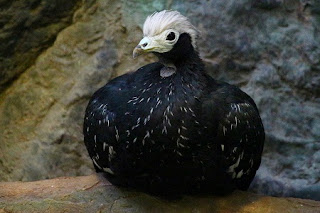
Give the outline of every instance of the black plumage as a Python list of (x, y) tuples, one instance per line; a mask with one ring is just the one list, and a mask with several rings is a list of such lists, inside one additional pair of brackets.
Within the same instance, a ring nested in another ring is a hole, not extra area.
[[(260, 164), (264, 140), (264, 130), (257, 107), (252, 99), (238, 88), (223, 82), (216, 81), (205, 72), (203, 63), (193, 46), (191, 36), (187, 33), (181, 33), (178, 40), (170, 51), (163, 53), (155, 53), (159, 58), (159, 62), (146, 65), (134, 72), (123, 75), (112, 80), (94, 93), (87, 107), (84, 122), (84, 141), (97, 172), (104, 172), (109, 181), (117, 185), (133, 187), (153, 193), (162, 193), (166, 192), (175, 193), (203, 192), (222, 193), (229, 192), (237, 188), (244, 190), (248, 188)], [(161, 76), (161, 70), (165, 69), (168, 63), (174, 65), (175, 71), (167, 77)]]

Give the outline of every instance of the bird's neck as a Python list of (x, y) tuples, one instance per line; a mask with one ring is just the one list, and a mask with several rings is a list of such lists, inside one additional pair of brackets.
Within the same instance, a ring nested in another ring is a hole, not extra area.
[(172, 57), (168, 57), (168, 54), (164, 55), (161, 54), (157, 55), (159, 59), (159, 62), (163, 64), (164, 66), (163, 70), (162, 71), (162, 76), (164, 77), (172, 75), (175, 72), (185, 72), (190, 71), (194, 73), (195, 74), (200, 74), (198, 75), (204, 74), (204, 66), (203, 62), (199, 56), (198, 52), (197, 52), (192, 48), (188, 50), (183, 54), (173, 55), (170, 56)]
[(194, 70), (195, 72), (199, 71), (203, 71), (204, 67), (203, 63), (199, 56), (198, 52), (197, 52), (192, 44), (192, 40), (190, 35), (186, 33), (182, 33), (179, 38), (175, 45), (173, 47), (169, 52), (161, 53), (153, 53), (159, 58), (159, 62), (165, 65), (165, 67), (173, 68), (177, 71), (182, 70)]
[(204, 64), (199, 55), (197, 51), (193, 50), (187, 54), (183, 55), (180, 60), (175, 61), (174, 63), (178, 70), (183, 70), (187, 69), (192, 71), (197, 72), (203, 73), (204, 71)]

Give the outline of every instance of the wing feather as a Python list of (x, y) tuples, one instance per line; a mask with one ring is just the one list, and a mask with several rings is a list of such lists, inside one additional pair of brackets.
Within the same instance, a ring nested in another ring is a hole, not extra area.
[(109, 166), (112, 159), (112, 156), (116, 154), (116, 152), (113, 146), (119, 136), (115, 122), (116, 114), (109, 109), (108, 108), (108, 103), (102, 103), (97, 99), (93, 99), (89, 104), (86, 110), (85, 118), (84, 123), (84, 141), (90, 156), (95, 166), (96, 170), (100, 171), (102, 170), (106, 171), (110, 173), (111, 171)]
[(264, 134), (264, 128), (256, 106), (252, 99), (246, 94), (237, 88), (226, 84), (224, 87), (210, 94), (207, 100), (204, 104), (205, 116), (215, 123), (213, 127), (216, 131), (214, 137), (221, 155), (223, 156), (224, 160), (223, 160), (227, 170), (235, 181), (239, 189), (247, 189), (260, 165), (265, 135)]

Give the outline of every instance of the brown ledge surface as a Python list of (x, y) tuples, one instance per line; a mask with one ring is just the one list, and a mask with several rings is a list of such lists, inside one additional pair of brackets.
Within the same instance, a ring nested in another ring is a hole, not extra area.
[(283, 213), (288, 212), (292, 213), (296, 212), (311, 213), (320, 212), (320, 202), (316, 201), (292, 198), (279, 198), (260, 195), (247, 192), (237, 191), (227, 196), (222, 197), (210, 196), (186, 196), (180, 199), (173, 201), (165, 200), (142, 193), (119, 188), (112, 185), (103, 178), (97, 175), (89, 175), (91, 176), (71, 177), (65, 177), (47, 180), (32, 182), (8, 182), (0, 183), (0, 213), (5, 212), (107, 212), (207, 212), (244, 212), (265, 213), (278, 212)]

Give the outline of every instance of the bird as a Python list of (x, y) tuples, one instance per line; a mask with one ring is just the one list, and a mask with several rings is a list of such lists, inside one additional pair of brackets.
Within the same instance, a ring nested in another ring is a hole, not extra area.
[(197, 42), (200, 37), (200, 33), (187, 17), (175, 10), (164, 10), (147, 16), (143, 26), (143, 38), (133, 50), (133, 59), (145, 53), (152, 53), (157, 56), (158, 61), (143, 66), (135, 71), (116, 77), (94, 93), (88, 104), (85, 112), (83, 130), (84, 142), (97, 173), (101, 173), (113, 184), (117, 186), (132, 188), (154, 194), (204, 193), (227, 194), (237, 189), (242, 190), (247, 190), (260, 166), (265, 137), (264, 128), (257, 106), (251, 97), (236, 86), (215, 79), (209, 75), (201, 58), (198, 51)]

